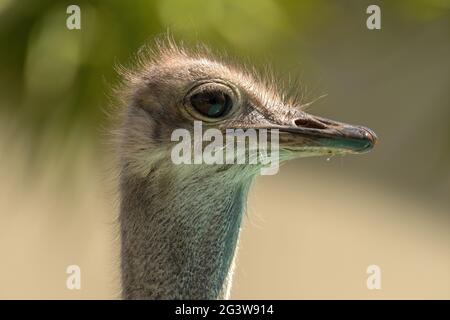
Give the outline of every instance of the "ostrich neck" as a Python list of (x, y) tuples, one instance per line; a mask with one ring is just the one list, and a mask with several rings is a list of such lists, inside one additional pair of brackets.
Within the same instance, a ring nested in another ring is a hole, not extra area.
[(122, 255), (122, 277), (123, 297), (127, 299), (216, 299), (226, 296), (227, 284), (231, 279), (230, 271), (240, 230), (240, 225), (250, 181), (227, 183), (218, 179), (225, 178), (208, 175), (178, 178), (172, 175), (151, 172), (146, 178), (124, 173), (121, 178), (121, 199), (120, 212)]

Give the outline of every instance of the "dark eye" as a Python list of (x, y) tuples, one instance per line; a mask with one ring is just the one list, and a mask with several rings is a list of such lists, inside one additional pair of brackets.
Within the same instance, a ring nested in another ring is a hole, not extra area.
[(193, 107), (201, 114), (207, 117), (212, 118), (219, 118), (225, 116), (230, 110), (232, 106), (232, 101), (229, 95), (223, 92), (218, 90), (212, 91), (206, 91), (200, 92), (195, 94), (190, 97), (190, 102)]

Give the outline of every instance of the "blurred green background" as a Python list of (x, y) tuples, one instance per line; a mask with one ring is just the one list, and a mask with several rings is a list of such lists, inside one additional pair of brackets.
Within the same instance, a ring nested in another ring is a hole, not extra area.
[[(169, 31), (175, 39), (189, 46), (202, 42), (243, 62), (262, 69), (269, 63), (283, 80), (298, 79), (300, 86), (286, 90), (299, 90), (305, 103), (327, 93), (307, 111), (337, 120), (366, 125), (378, 134), (381, 143), (368, 155), (330, 159), (303, 159), (284, 166), (278, 176), (259, 178), (249, 204), (249, 217), (243, 234), (233, 298), (450, 298), (450, 89), (450, 0), (350, 1), (196, 0), (134, 1), (64, 1), (0, 0), (0, 255), (0, 298), (115, 298), (117, 293), (117, 243), (115, 228), (114, 184), (110, 181), (112, 161), (106, 146), (111, 87), (119, 82), (113, 67), (119, 64), (129, 65), (140, 47)], [(383, 289), (376, 292), (365, 289), (365, 267), (378, 263), (386, 273)], [(83, 290), (73, 292), (65, 288), (65, 266), (79, 263), (83, 273)], [(382, 30), (366, 29), (366, 9), (371, 3), (381, 6)], [(68, 30), (66, 9), (72, 3), (81, 7), (81, 30)]]

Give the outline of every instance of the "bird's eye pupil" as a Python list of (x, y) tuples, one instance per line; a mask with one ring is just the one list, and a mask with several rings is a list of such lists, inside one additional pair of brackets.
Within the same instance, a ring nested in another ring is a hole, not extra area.
[(231, 106), (231, 98), (226, 94), (220, 91), (205, 91), (207, 92), (202, 92), (192, 95), (190, 99), (191, 105), (201, 114), (208, 117), (213, 118), (218, 118), (224, 116), (229, 110)]
[(211, 105), (208, 111), (208, 115), (212, 117), (215, 117), (216, 115), (220, 114), (222, 109), (222, 105), (220, 104), (214, 104), (212, 105)]

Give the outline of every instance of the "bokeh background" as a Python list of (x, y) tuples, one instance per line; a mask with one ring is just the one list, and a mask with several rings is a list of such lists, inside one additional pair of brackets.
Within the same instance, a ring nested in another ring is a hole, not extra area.
[[(176, 39), (190, 45), (202, 42), (237, 59), (262, 67), (269, 62), (283, 79), (297, 78), (300, 84), (297, 88), (307, 102), (327, 93), (308, 110), (312, 113), (347, 122), (366, 125), (377, 132), (381, 141), (370, 154), (344, 157), (303, 159), (284, 165), (278, 175), (258, 178), (252, 191), (241, 240), (232, 298), (320, 298), (333, 299), (450, 298), (450, 0), (347, 1), (291, 1), (261, 0), (229, 1), (222, 0), (98, 1), (0, 0), (0, 298), (114, 299), (118, 297), (118, 243), (115, 231), (116, 204), (110, 169), (112, 161), (105, 140), (109, 121), (105, 114), (110, 102), (111, 87), (119, 81), (113, 67), (118, 64), (128, 65), (139, 48), (169, 30)], [(382, 30), (371, 31), (366, 28), (366, 9), (371, 3), (381, 6)], [(82, 289), (73, 291), (66, 288), (66, 266), (79, 264), (82, 274)], [(366, 286), (366, 267), (373, 264), (379, 265), (382, 273), (382, 290), (368, 290)], [(66, 30), (66, 9), (71, 3), (81, 6), (81, 30)]]

